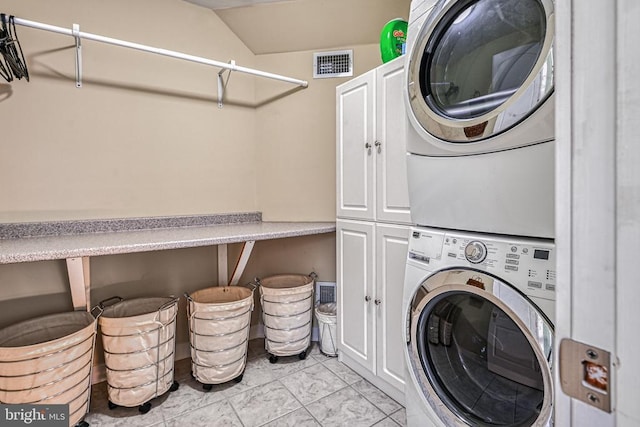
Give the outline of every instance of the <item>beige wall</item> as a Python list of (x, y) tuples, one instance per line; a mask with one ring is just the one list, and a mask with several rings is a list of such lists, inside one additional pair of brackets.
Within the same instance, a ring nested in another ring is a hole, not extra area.
[[(18, 26), (18, 34), (26, 55), (33, 81), (0, 85), (0, 119), (3, 130), (0, 147), (0, 220), (4, 222), (261, 211), (265, 220), (335, 220), (335, 87), (348, 79), (312, 79), (312, 51), (254, 56), (212, 12), (186, 2), (173, 0), (101, 1), (96, 0), (20, 1), (0, 0), (0, 11), (26, 19), (66, 27), (79, 22), (80, 30), (224, 61), (235, 58), (237, 64), (309, 80), (309, 89), (297, 89), (292, 85), (236, 73), (231, 76), (223, 110), (216, 107), (216, 68), (87, 41), (83, 42), (84, 88), (75, 89), (73, 40), (68, 37)], [(180, 294), (214, 284), (217, 276), (217, 247), (208, 247), (91, 258), (92, 304), (116, 294), (125, 297)], [(0, 327), (22, 319), (71, 309), (65, 262), (61, 260), (0, 266)], [(335, 281), (335, 234), (257, 242), (241, 283), (279, 273), (317, 273), (321, 281)], [(354, 46), (355, 76), (380, 64), (378, 45)], [(230, 269), (241, 246), (229, 247)], [(179, 340), (186, 341), (186, 327), (181, 316)]]
[[(0, 145), (0, 203), (0, 222), (151, 216), (252, 211), (262, 211), (265, 220), (335, 220), (335, 87), (348, 79), (312, 79), (312, 51), (254, 56), (212, 11), (186, 2), (171, 0), (110, 1), (86, 0), (63, 0), (55, 2), (0, 0), (1, 11), (29, 20), (68, 27), (75, 22), (85, 31), (224, 61), (234, 58), (238, 64), (309, 80), (307, 90), (289, 84), (233, 72), (228, 83), (224, 109), (217, 108), (216, 68), (84, 40), (83, 45), (83, 88), (75, 89), (73, 38), (20, 26), (18, 32), (32, 76), (32, 82), (18, 81), (0, 86), (10, 96), (0, 97), (3, 136)], [(355, 76), (380, 64), (378, 45), (354, 46)]]
[[(32, 82), (16, 81), (10, 86), (2, 84), (4, 90), (11, 89), (10, 97), (0, 100), (0, 114), (3, 132), (0, 153), (0, 222), (40, 220), (196, 214), (259, 210), (256, 202), (255, 133), (255, 77), (235, 73), (228, 88), (226, 105), (222, 110), (217, 108), (217, 68), (89, 41), (83, 41), (83, 89), (75, 89), (73, 38), (19, 26), (17, 30), (32, 76)], [(0, 0), (0, 10), (22, 18), (68, 28), (79, 22), (83, 31), (224, 61), (235, 59), (239, 65), (254, 67), (254, 56), (218, 18), (213, 12), (186, 2), (173, 0), (100, 1), (96, 0), (16, 1)]]
[[(259, 167), (261, 172), (258, 182), (258, 203), (266, 220), (284, 220), (292, 218), (309, 221), (318, 220), (335, 221), (336, 174), (335, 163), (335, 138), (336, 132), (335, 87), (351, 78), (313, 79), (313, 51), (298, 52), (257, 56), (256, 66), (278, 73), (287, 73), (309, 81), (309, 87), (285, 97), (273, 99), (285, 89), (280, 82), (262, 81), (257, 85), (257, 100), (261, 105), (258, 110), (256, 135), (261, 142), (257, 147)], [(354, 77), (381, 64), (379, 45), (359, 46), (338, 48), (334, 50), (354, 49)]]

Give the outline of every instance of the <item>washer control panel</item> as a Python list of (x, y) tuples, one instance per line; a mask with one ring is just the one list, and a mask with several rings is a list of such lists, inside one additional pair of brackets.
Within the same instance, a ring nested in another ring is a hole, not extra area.
[(422, 228), (414, 228), (410, 238), (408, 255), (409, 261), (419, 263), (429, 270), (457, 267), (465, 267), (488, 272), (515, 285), (525, 294), (548, 299), (555, 299), (554, 295), (556, 286), (555, 245), (551, 241), (536, 239), (446, 231)]

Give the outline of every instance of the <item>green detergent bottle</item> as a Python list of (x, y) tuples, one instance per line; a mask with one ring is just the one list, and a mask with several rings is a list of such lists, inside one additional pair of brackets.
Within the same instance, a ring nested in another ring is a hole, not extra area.
[(382, 62), (385, 63), (402, 55), (405, 53), (406, 37), (408, 25), (407, 21), (400, 18), (397, 18), (390, 21), (382, 28), (380, 39), (380, 45)]

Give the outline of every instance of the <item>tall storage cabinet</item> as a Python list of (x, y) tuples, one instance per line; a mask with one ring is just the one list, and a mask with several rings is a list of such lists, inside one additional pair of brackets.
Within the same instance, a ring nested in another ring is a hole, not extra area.
[(338, 323), (339, 359), (398, 401), (404, 403), (404, 363), (401, 307), (410, 221), (408, 190), (406, 179), (406, 128), (408, 124), (402, 94), (404, 82), (404, 58), (400, 57), (337, 87), (337, 249)]

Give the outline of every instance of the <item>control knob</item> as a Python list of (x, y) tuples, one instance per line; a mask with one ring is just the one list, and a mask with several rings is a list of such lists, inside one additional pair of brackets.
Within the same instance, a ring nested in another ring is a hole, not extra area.
[(470, 241), (466, 246), (464, 250), (465, 258), (470, 262), (476, 264), (480, 263), (484, 261), (487, 255), (487, 251), (486, 247), (483, 242), (477, 241)]

